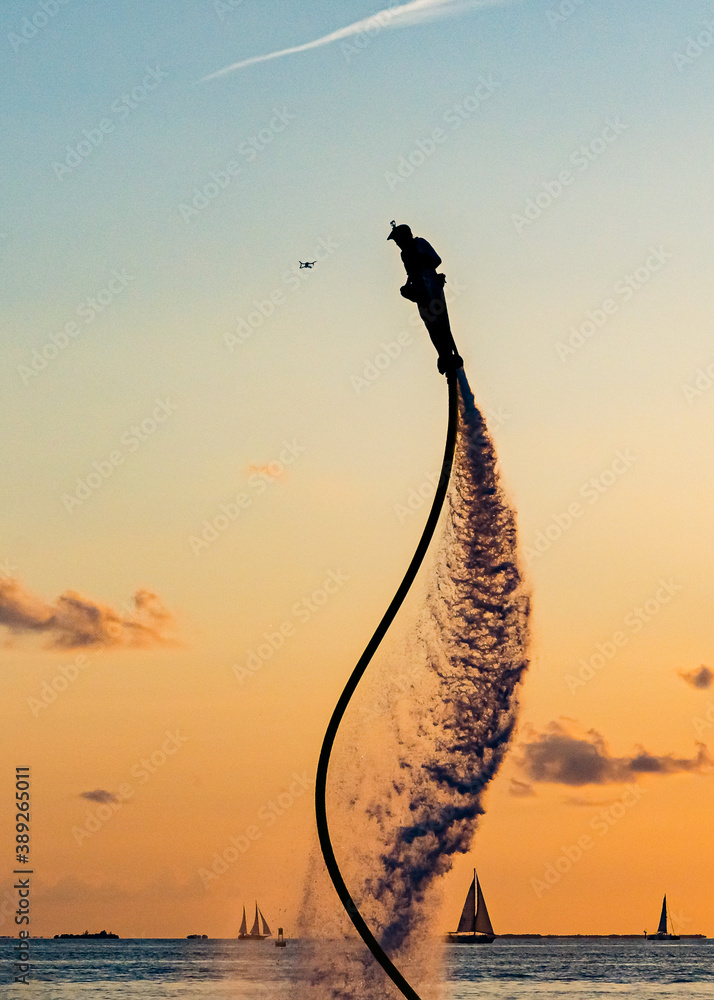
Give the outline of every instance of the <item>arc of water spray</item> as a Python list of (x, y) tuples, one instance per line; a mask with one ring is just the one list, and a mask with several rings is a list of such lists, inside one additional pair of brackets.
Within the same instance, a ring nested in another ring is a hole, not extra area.
[(458, 391), (456, 373), (452, 370), (447, 375), (449, 402), (447, 436), (441, 472), (430, 512), (416, 550), (403, 579), (388, 608), (349, 678), (330, 719), (323, 742), (318, 763), (315, 784), (315, 802), (318, 836), (325, 864), (337, 894), (353, 924), (374, 957), (401, 992), (409, 1000), (420, 1000), (419, 996), (392, 962), (366, 924), (350, 894), (342, 877), (331, 842), (326, 813), (326, 787), (330, 758), (337, 732), (348, 705), (366, 669), (405, 599), (425, 556), (435, 531), (447, 492), (454, 456), (458, 425)]

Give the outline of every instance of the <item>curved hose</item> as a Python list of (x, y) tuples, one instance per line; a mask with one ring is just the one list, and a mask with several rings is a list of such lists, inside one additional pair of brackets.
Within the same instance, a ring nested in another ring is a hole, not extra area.
[(334, 854), (329, 832), (326, 811), (326, 786), (330, 757), (339, 726), (352, 696), (367, 667), (406, 597), (426, 554), (438, 521), (447, 491), (453, 462), (458, 424), (458, 394), (456, 374), (452, 369), (447, 375), (449, 398), (448, 430), (441, 473), (429, 515), (416, 550), (403, 579), (388, 608), (349, 678), (330, 719), (323, 742), (318, 763), (315, 784), (315, 802), (317, 827), (320, 845), (327, 869), (340, 900), (358, 932), (376, 960), (408, 1000), (420, 1000), (419, 996), (394, 965), (368, 927), (347, 889)]

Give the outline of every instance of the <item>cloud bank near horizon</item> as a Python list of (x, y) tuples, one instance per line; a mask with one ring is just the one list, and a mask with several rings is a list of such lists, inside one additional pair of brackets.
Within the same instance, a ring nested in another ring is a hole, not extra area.
[[(583, 735), (560, 722), (553, 721), (543, 733), (536, 733), (532, 739), (522, 744), (519, 763), (527, 779), (534, 783), (547, 783), (572, 787), (633, 782), (645, 774), (665, 776), (681, 773), (710, 774), (714, 760), (703, 743), (697, 743), (697, 753), (691, 758), (680, 758), (671, 754), (655, 755), (640, 747), (630, 756), (618, 757), (611, 754), (602, 735), (593, 729)], [(522, 788), (516, 794), (524, 795)]]
[(144, 648), (148, 646), (174, 644), (165, 634), (175, 621), (157, 595), (147, 590), (137, 590), (132, 599), (133, 606), (124, 613), (72, 591), (65, 591), (52, 604), (25, 588), (16, 578), (0, 579), (0, 625), (16, 636), (35, 633), (49, 636), (49, 649), (72, 649), (88, 647), (121, 648)]
[(109, 791), (104, 789), (97, 789), (80, 793), (79, 797), (92, 802), (103, 804), (115, 803), (119, 801), (119, 800), (115, 793)]
[(687, 683), (691, 686), (697, 689), (704, 690), (709, 689), (714, 681), (714, 671), (703, 663), (700, 668), (687, 671), (683, 670), (679, 671), (679, 676)]
[(511, 4), (515, 0), (410, 0), (410, 2), (386, 8), (374, 14), (308, 42), (298, 45), (244, 59), (206, 76), (199, 82), (205, 82), (252, 65), (321, 47), (363, 33), (375, 34), (383, 28), (400, 28), (457, 15), (470, 10)]

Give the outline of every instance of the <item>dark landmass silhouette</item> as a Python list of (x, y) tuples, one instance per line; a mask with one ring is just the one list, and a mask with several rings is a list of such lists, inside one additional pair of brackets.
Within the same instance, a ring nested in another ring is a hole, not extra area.
[(101, 940), (114, 939), (118, 939), (119, 935), (105, 930), (95, 933), (90, 933), (86, 930), (81, 934), (64, 933), (54, 935), (54, 939), (97, 939)]

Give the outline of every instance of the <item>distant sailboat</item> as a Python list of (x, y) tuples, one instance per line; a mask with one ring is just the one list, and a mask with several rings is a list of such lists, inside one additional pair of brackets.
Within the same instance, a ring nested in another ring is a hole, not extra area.
[(672, 932), (668, 934), (668, 921), (667, 898), (665, 893), (663, 900), (661, 913), (657, 932), (653, 934), (646, 934), (646, 940), (661, 940), (676, 941), (680, 940), (680, 936), (675, 934), (671, 921), (671, 916), (669, 919), (669, 924), (672, 928)]
[[(255, 919), (250, 932), (248, 934), (245, 907), (244, 905), (242, 919), (238, 935), (238, 940), (262, 940), (273, 935), (265, 919), (256, 902), (255, 907)], [(262, 934), (260, 930), (259, 918), (262, 923)]]
[(447, 933), (447, 941), (454, 943), (475, 944), (492, 943), (495, 936), (478, 878), (475, 869), (473, 879), (467, 895), (456, 932)]

